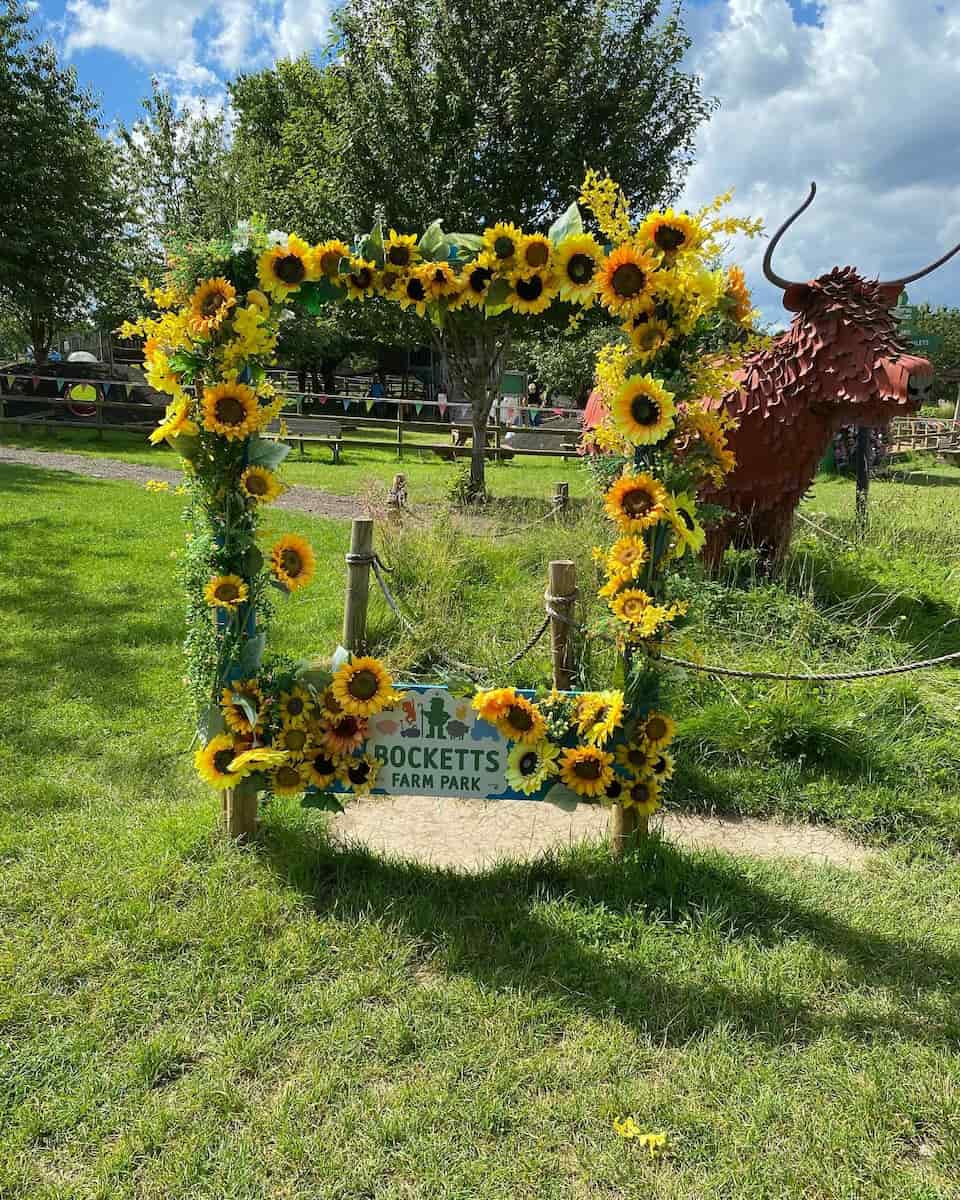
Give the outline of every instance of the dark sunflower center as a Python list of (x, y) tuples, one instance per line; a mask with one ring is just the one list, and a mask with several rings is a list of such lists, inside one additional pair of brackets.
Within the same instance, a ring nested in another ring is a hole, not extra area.
[(667, 732), (667, 726), (661, 717), (654, 717), (649, 720), (646, 726), (646, 734), (649, 740), (658, 740), (665, 736)]
[(228, 395), (218, 398), (216, 409), (217, 420), (222, 424), (231, 426), (242, 424), (246, 418), (247, 414), (245, 407), (236, 397)]
[(630, 797), (635, 803), (640, 804), (647, 802), (650, 795), (649, 785), (642, 781), (638, 781), (631, 786), (630, 791)]
[(295, 577), (301, 573), (303, 568), (303, 562), (299, 553), (294, 549), (287, 547), (281, 553), (280, 557), (282, 569), (288, 576)]
[(321, 258), (320, 263), (322, 272), (327, 275), (333, 275), (337, 273), (341, 256), (339, 252), (333, 251), (327, 251)]
[(535, 267), (542, 267), (547, 263), (549, 255), (549, 249), (544, 243), (536, 242), (527, 247), (524, 257), (528, 265)]
[(478, 295), (484, 292), (492, 278), (492, 271), (484, 267), (473, 269), (469, 277), (469, 288)]
[(298, 716), (302, 714), (304, 710), (304, 702), (298, 697), (291, 697), (287, 704), (286, 708), (288, 715), (294, 716)]
[(237, 754), (237, 751), (233, 748), (227, 748), (217, 752), (214, 756), (213, 763), (215, 770), (220, 774), (228, 774), (228, 765)]
[(368, 669), (362, 669), (353, 675), (348, 686), (348, 691), (354, 699), (366, 701), (375, 695), (379, 686), (379, 682), (375, 673)]
[(538, 275), (534, 275), (529, 279), (521, 279), (516, 282), (516, 291), (519, 297), (525, 301), (530, 302), (537, 300), (543, 293), (544, 286), (542, 278)]
[(279, 280), (288, 285), (300, 284), (304, 280), (306, 273), (305, 266), (301, 258), (295, 254), (287, 254), (276, 259), (274, 263), (274, 273)]
[(335, 770), (335, 765), (329, 757), (322, 755), (318, 755), (314, 760), (314, 768), (317, 773), (323, 775), (327, 775), (332, 774)]
[(201, 310), (204, 316), (214, 316), (225, 303), (225, 296), (217, 291), (206, 296), (201, 306)]
[(646, 275), (644, 271), (635, 264), (627, 262), (617, 267), (613, 274), (611, 282), (613, 289), (618, 296), (629, 299), (641, 293), (645, 287)]
[(600, 778), (601, 772), (601, 764), (597, 759), (591, 758), (578, 760), (574, 768), (574, 774), (579, 778), (585, 780), (596, 780)]
[(421, 302), (426, 298), (426, 294), (424, 286), (421, 280), (417, 278), (412, 278), (407, 282), (406, 289), (406, 296), (416, 302)]
[(365, 267), (350, 275), (351, 281), (356, 288), (364, 290), (370, 287), (373, 276), (372, 271)]
[(239, 595), (239, 590), (236, 584), (232, 582), (225, 582), (218, 585), (215, 592), (217, 599), (229, 602), (236, 600)]
[(695, 530), (695, 521), (691, 514), (686, 510), (681, 507), (676, 510), (689, 533)]
[(397, 273), (392, 271), (384, 271), (381, 278), (381, 282), (384, 289), (387, 290), (391, 289), (395, 284), (398, 278)]
[(348, 768), (348, 775), (351, 782), (358, 784), (362, 784), (368, 779), (370, 772), (370, 765), (365, 762), (360, 762)]
[(652, 506), (651, 496), (645, 489), (637, 488), (625, 493), (622, 500), (622, 506), (625, 513), (631, 518), (639, 518), (645, 516), (650, 510)]
[(295, 768), (287, 765), (282, 765), (277, 770), (275, 777), (277, 784), (282, 787), (287, 788), (293, 787), (299, 785), (301, 781), (299, 773)]
[(387, 255), (387, 260), (393, 265), (399, 267), (406, 267), (411, 262), (411, 252), (409, 246), (403, 244), (399, 244), (391, 247)]
[(654, 236), (654, 241), (658, 248), (667, 253), (675, 252), (686, 242), (686, 234), (681, 230), (668, 225), (661, 225)]
[(512, 706), (508, 709), (507, 716), (507, 722), (512, 728), (522, 732), (527, 732), (533, 727), (533, 719), (530, 713), (522, 707), (518, 706)]
[(640, 767), (644, 765), (646, 757), (641, 750), (634, 748), (628, 751), (626, 756), (629, 764), (635, 767)]
[(622, 793), (623, 789), (622, 785), (618, 779), (614, 778), (605, 790), (605, 795), (610, 799), (617, 799)]
[(515, 251), (515, 245), (513, 239), (506, 236), (502, 235), (494, 241), (493, 247), (495, 255), (500, 259), (506, 259), (511, 257)]
[(287, 731), (284, 739), (287, 749), (298, 752), (304, 748), (307, 739), (305, 731), (293, 729)]
[(594, 715), (593, 720), (594, 725), (600, 724), (606, 720), (609, 713), (609, 707), (603, 706), (598, 709)]
[(668, 301), (661, 301), (655, 305), (654, 314), (657, 320), (663, 321), (669, 324), (673, 323), (676, 314), (672, 304)]
[(350, 716), (346, 716), (339, 720), (336, 724), (334, 728), (337, 735), (343, 738), (351, 738), (355, 736), (359, 728), (359, 723), (356, 717)]
[(442, 286), (449, 282), (446, 274), (442, 269), (438, 268), (434, 271), (433, 278), (434, 284)]
[(537, 770), (538, 762), (538, 757), (535, 752), (531, 751), (524, 754), (520, 759), (518, 765), (520, 774), (525, 776), (533, 774)]
[(641, 327), (650, 321), (650, 314), (647, 312), (640, 312), (633, 320), (633, 327), (636, 328)]
[(590, 281), (594, 274), (596, 264), (591, 256), (579, 252), (571, 257), (567, 265), (567, 275), (575, 284), (584, 284)]
[(659, 407), (653, 399), (646, 395), (641, 394), (632, 399), (630, 412), (633, 419), (638, 425), (655, 425), (660, 415)]
[(256, 475), (250, 475), (246, 481), (246, 488), (249, 493), (256, 495), (263, 495), (267, 493), (268, 489), (268, 483), (262, 476)]
[(658, 775), (663, 773), (666, 768), (666, 760), (662, 755), (658, 757), (653, 766), (654, 773)]

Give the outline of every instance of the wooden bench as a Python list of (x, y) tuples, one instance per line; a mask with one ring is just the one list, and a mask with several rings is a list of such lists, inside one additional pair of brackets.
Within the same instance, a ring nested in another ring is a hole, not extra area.
[(339, 463), (343, 441), (342, 426), (341, 422), (328, 418), (314, 417), (283, 416), (279, 418), (286, 424), (286, 434), (281, 438), (279, 425), (264, 432), (262, 436), (276, 440), (283, 440), (289, 443), (297, 442), (301, 455), (305, 455), (304, 442), (330, 446), (334, 464)]

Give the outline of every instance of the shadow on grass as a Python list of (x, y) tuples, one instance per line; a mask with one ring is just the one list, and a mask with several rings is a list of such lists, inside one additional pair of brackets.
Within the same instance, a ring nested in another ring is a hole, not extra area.
[[(925, 1009), (924, 989), (934, 990), (959, 976), (960, 957), (850, 925), (782, 890), (750, 876), (748, 867), (719, 856), (694, 856), (658, 840), (628, 862), (614, 863), (604, 848), (587, 846), (522, 864), (506, 864), (474, 876), (381, 857), (358, 845), (337, 846), (318, 828), (314, 831), (268, 819), (261, 828), (257, 852), (307, 897), (317, 911), (348, 921), (380, 920), (420, 943), (421, 959), (450, 974), (465, 973), (492, 989), (524, 989), (582, 1013), (621, 1019), (657, 1043), (681, 1046), (707, 1029), (724, 1026), (787, 1044), (803, 1044), (832, 1029), (867, 1043), (893, 1035), (952, 1045), (960, 1033), (960, 1014), (945, 1022)], [(653, 923), (665, 925), (677, 939), (708, 929), (701, 946), (739, 944), (746, 959), (799, 941), (844, 964), (830, 969), (831, 987), (843, 976), (850, 988), (880, 988), (897, 992), (895, 1011), (864, 1001), (841, 1012), (811, 1006), (786, 973), (782, 986), (764, 983), (762, 970), (745, 963), (728, 969), (742, 981), (735, 985), (699, 963), (688, 942), (664, 965), (664, 947), (644, 948), (644, 935)]]

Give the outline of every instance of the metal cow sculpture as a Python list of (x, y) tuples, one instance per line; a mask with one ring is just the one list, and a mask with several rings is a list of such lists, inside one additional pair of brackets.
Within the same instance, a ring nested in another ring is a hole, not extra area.
[(770, 263), (781, 237), (813, 201), (817, 186), (813, 183), (807, 200), (774, 234), (762, 265), (767, 279), (782, 289), (784, 306), (796, 314), (790, 327), (770, 348), (747, 357), (736, 388), (706, 405), (714, 410), (723, 410), (738, 419), (739, 427), (728, 435), (738, 463), (721, 488), (703, 498), (731, 510), (732, 515), (710, 534), (704, 557), (715, 568), (727, 544), (760, 549), (767, 563), (778, 563), (789, 545), (794, 513), (837, 430), (850, 425), (884, 428), (894, 416), (914, 413), (929, 395), (934, 371), (928, 360), (907, 353), (898, 340), (896, 321), (891, 312), (903, 287), (938, 268), (960, 250), (960, 245), (918, 273), (890, 282), (864, 280), (854, 268), (838, 268), (807, 283), (792, 282), (775, 274)]

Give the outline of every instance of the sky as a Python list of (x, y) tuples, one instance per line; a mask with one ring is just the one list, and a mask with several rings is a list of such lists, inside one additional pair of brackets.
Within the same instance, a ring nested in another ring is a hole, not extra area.
[[(920, 268), (960, 241), (960, 0), (687, 0), (683, 8), (692, 43), (686, 66), (702, 76), (704, 93), (718, 98), (721, 106), (697, 138), (697, 161), (687, 178), (680, 206), (694, 209), (728, 188), (736, 189), (733, 211), (762, 217), (771, 232), (802, 202), (813, 179), (819, 184), (817, 200), (782, 242), (774, 268), (789, 279), (808, 280), (838, 265), (855, 265), (867, 277), (897, 278)], [(105, 122), (133, 121), (153, 74), (183, 103), (224, 103), (224, 79), (286, 57), (323, 50), (334, 0), (121, 0), (30, 0), (34, 23), (101, 98)], [(763, 239), (731, 246), (731, 256), (742, 264), (763, 316), (780, 324), (784, 317), (778, 293), (762, 277)], [(910, 301), (960, 306), (960, 254), (956, 260), (910, 289)]]

